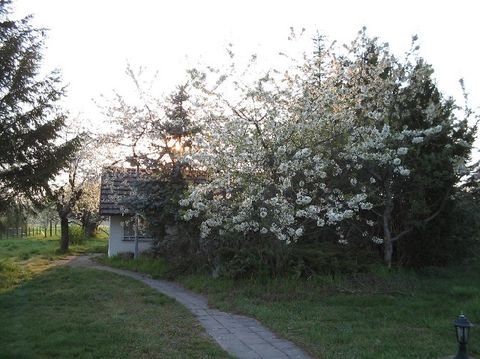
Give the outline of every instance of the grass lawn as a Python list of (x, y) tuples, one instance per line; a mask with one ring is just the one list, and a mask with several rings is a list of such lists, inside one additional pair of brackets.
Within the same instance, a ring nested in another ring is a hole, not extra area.
[[(104, 359), (109, 358), (231, 358), (211, 340), (189, 312), (173, 300), (134, 280), (109, 273), (83, 268), (53, 267), (54, 260), (62, 257), (55, 252), (59, 241), (40, 239), (0, 240), (0, 359), (73, 358), (87, 359), (94, 358)], [(105, 247), (105, 240), (91, 240), (80, 246), (72, 246), (72, 252), (76, 253), (89, 251)]]
[[(354, 278), (319, 277), (308, 280), (290, 279), (246, 280), (238, 281), (191, 275), (177, 279), (190, 289), (207, 294), (212, 305), (221, 309), (253, 316), (279, 334), (290, 339), (318, 358), (366, 358), (383, 358), (387, 359), (406, 358), (439, 358), (456, 353), (457, 348), (452, 321), (463, 311), (473, 323), (480, 323), (480, 265), (476, 263), (470, 266), (451, 268), (430, 268), (421, 272), (405, 271), (388, 271), (381, 268), (374, 273), (359, 275)], [(475, 326), (472, 331), (469, 353), (474, 357), (480, 357), (480, 333)], [(153, 260), (144, 259), (136, 266), (141, 270), (151, 269), (156, 276), (162, 276), (161, 264), (147, 264)], [(116, 259), (103, 259), (104, 263), (129, 268), (136, 267), (135, 261), (126, 262)]]
[(40, 273), (55, 265), (56, 260), (64, 258), (68, 255), (87, 253), (105, 253), (107, 249), (107, 237), (104, 235), (99, 238), (93, 238), (82, 241), (80, 244), (70, 245), (69, 253), (65, 254), (59, 251), (59, 237), (44, 238), (43, 236), (39, 236), (26, 238), (8, 239), (0, 240), (0, 293), (6, 290), (10, 290), (24, 281), (32, 278), (35, 274)]

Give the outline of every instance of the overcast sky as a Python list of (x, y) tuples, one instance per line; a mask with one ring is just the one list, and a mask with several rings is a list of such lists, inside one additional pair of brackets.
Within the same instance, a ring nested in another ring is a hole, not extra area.
[(318, 0), (274, 1), (182, 0), (170, 1), (138, 0), (134, 1), (112, 0), (18, 0), (13, 2), (17, 16), (34, 14), (34, 25), (49, 28), (45, 58), (45, 68), (60, 68), (64, 80), (69, 86), (67, 105), (74, 113), (82, 112), (93, 119), (101, 117), (92, 101), (102, 94), (109, 95), (113, 89), (122, 92), (127, 82), (125, 71), (127, 62), (137, 66), (142, 65), (159, 72), (160, 91), (168, 93), (184, 78), (184, 69), (199, 62), (214, 63), (220, 58), (227, 43), (233, 43), (238, 54), (256, 52), (273, 63), (278, 52), (285, 49), (290, 27), (305, 28), (309, 37), (318, 31), (332, 40), (350, 42), (362, 26), (367, 26), (368, 33), (389, 43), (395, 53), (401, 55), (406, 51), (414, 34), (419, 36), (422, 56), (433, 65), (438, 83), (443, 93), (461, 99), (458, 79), (464, 78), (474, 108), (480, 106), (480, 71), (479, 66), (480, 2), (474, 0), (438, 1), (373, 1), (324, 1)]

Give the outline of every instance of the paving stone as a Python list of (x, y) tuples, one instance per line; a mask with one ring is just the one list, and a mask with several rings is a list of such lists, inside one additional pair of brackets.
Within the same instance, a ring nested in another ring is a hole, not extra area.
[(269, 343), (278, 349), (283, 350), (295, 350), (296, 348), (296, 346), (291, 342), (281, 339), (271, 339), (273, 340), (268, 340)]
[(198, 317), (209, 316), (209, 317), (211, 316), (206, 309), (192, 309), (191, 311), (194, 315)]
[(234, 334), (237, 338), (243, 342), (249, 344), (271, 344), (269, 343), (259, 336), (254, 334), (255, 333), (238, 333), (234, 332), (231, 334)]
[(276, 335), (275, 334), (271, 332), (266, 330), (265, 328), (261, 328), (261, 330), (256, 331), (257, 334), (263, 338), (267, 340), (278, 339)]
[(214, 338), (220, 345), (223, 348), (234, 355), (241, 352), (247, 352), (252, 351), (252, 349), (248, 347), (248, 346), (237, 339), (228, 335), (224, 337), (223, 336), (219, 336)]
[(263, 326), (255, 319), (244, 316), (232, 314), (209, 308), (207, 299), (199, 294), (191, 292), (177, 283), (154, 279), (138, 273), (101, 265), (91, 261), (88, 256), (78, 256), (70, 260), (69, 265), (76, 267), (87, 267), (110, 272), (129, 277), (140, 281), (162, 293), (175, 299), (189, 309), (208, 333), (224, 350), (240, 359), (312, 359), (291, 342), (280, 338)]
[(218, 335), (233, 334), (229, 330), (223, 327), (224, 328), (217, 328), (207, 329), (208, 333), (213, 336), (214, 335)]
[(253, 343), (248, 346), (251, 348), (256, 352), (259, 353), (262, 358), (269, 359), (289, 359), (287, 354), (286, 354), (279, 350), (275, 348), (271, 345), (267, 343), (265, 344), (253, 344)]
[(226, 314), (226, 313), (219, 311), (221, 310), (215, 309), (205, 309), (205, 310), (208, 314), (213, 316), (214, 315), (222, 315)]

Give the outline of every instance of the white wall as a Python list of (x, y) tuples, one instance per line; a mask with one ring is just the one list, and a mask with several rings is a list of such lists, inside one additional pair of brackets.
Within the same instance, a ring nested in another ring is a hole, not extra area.
[[(108, 256), (114, 256), (122, 252), (134, 252), (134, 241), (127, 241), (123, 240), (123, 227), (121, 223), (124, 218), (120, 215), (110, 216), (110, 231), (108, 249)], [(139, 252), (141, 252), (150, 249), (152, 242), (151, 240), (139, 240)]]

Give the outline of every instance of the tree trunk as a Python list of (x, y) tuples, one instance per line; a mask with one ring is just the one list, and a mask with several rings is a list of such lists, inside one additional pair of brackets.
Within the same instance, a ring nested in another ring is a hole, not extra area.
[(389, 269), (392, 265), (393, 247), (393, 244), (390, 238), (387, 239), (387, 236), (385, 236), (384, 241), (384, 260)]
[(69, 232), (68, 217), (66, 216), (61, 216), (60, 219), (61, 230), (60, 249), (63, 252), (67, 252), (69, 248)]
[(139, 233), (139, 217), (137, 213), (135, 216), (135, 222), (134, 231), (135, 235), (134, 240), (134, 259), (138, 259), (139, 255), (139, 243), (138, 239)]
[(87, 237), (94, 237), (96, 234), (97, 224), (94, 222), (88, 222), (85, 227), (85, 233)]
[(393, 209), (393, 200), (390, 186), (390, 182), (387, 180), (385, 187), (385, 196), (386, 196), (383, 216), (384, 252), (384, 260), (386, 264), (390, 269), (392, 265), (393, 249), (393, 245), (391, 233), (391, 216)]

